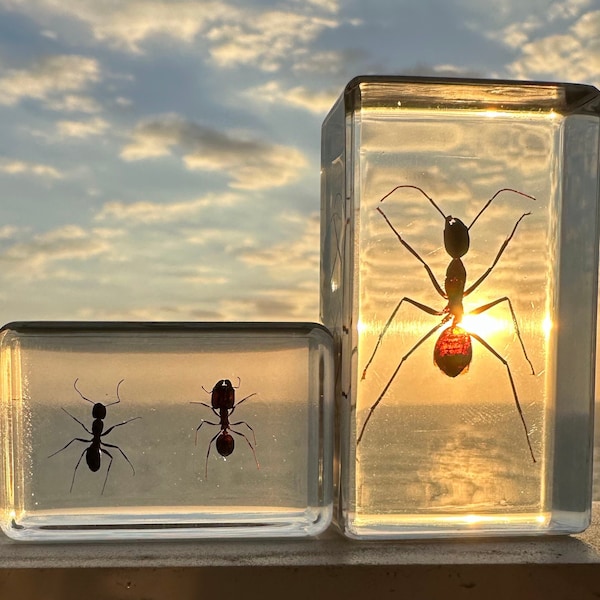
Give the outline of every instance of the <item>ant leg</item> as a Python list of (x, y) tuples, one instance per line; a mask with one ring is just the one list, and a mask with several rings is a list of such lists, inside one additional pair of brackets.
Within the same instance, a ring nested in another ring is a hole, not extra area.
[(252, 432), (254, 444), (256, 446), (257, 444), (255, 434), (253, 429), (247, 422), (243, 421), (239, 421), (239, 422), (232, 423), (230, 424), (231, 426), (244, 425)]
[(55, 455), (61, 452), (71, 445), (73, 442), (78, 441), (88, 444), (92, 442), (92, 440), (87, 440), (80, 438), (74, 438), (62, 448), (48, 456), (47, 458), (53, 457)]
[(88, 448), (85, 448), (81, 454), (78, 461), (75, 466), (72, 481), (70, 488), (70, 492), (71, 494), (73, 488), (76, 474), (78, 468), (85, 453), (87, 452)]
[(471, 224), (468, 228), (469, 230), (497, 196), (503, 192), (512, 192), (535, 201), (537, 199), (534, 197), (529, 195), (515, 189), (509, 188), (502, 188), (495, 193), (485, 204), (473, 220)]
[(417, 348), (421, 345), (441, 327), (448, 321), (444, 319), (429, 331), (403, 356), (391, 377), (375, 402), (371, 405), (367, 416), (360, 431), (360, 433), (357, 439), (357, 447), (360, 442), (364, 434), (367, 425), (374, 411), (383, 398), (384, 397), (403, 364)]
[(447, 295), (437, 281), (430, 267), (412, 247), (404, 240), (402, 238), (400, 234), (392, 224), (381, 208), (377, 207), (377, 211), (381, 214), (400, 242), (424, 267), (435, 289), (442, 298), (447, 299)]
[(204, 406), (208, 408), (220, 419), (220, 415), (218, 411), (212, 406), (206, 403), (197, 401), (190, 401), (191, 404), (199, 404)]
[(527, 442), (532, 459), (535, 464), (536, 460), (529, 437), (528, 427), (527, 427), (523, 412), (519, 402), (515, 384), (512, 375), (508, 362), (482, 338), (476, 334), (470, 332), (470, 335), (478, 341), (504, 364), (507, 370), (508, 375), (514, 398), (517, 409), (525, 432)]
[(117, 400), (111, 403), (104, 405), (107, 407), (121, 402), (121, 400), (119, 394), (119, 388), (125, 379), (123, 379), (118, 382), (116, 392)]
[(204, 423), (214, 426), (220, 426), (220, 423), (216, 423), (207, 421), (206, 420), (202, 420), (196, 430), (195, 440), (195, 444), (197, 447), (197, 442), (198, 432)]
[(61, 407), (62, 410), (69, 416), (74, 420), (81, 425), (88, 434), (93, 435), (93, 433), (87, 429), (87, 428), (83, 422), (82, 422), (72, 415), (65, 409)]
[[(237, 407), (238, 406), (243, 402), (248, 399), (258, 394), (256, 392), (251, 394), (243, 398), (236, 403), (233, 408)], [(233, 412), (233, 409), (232, 410)]]
[(118, 423), (112, 426), (103, 433), (102, 432), (101, 437), (108, 435), (112, 430), (119, 426), (121, 426), (133, 421), (140, 419), (142, 418), (140, 417), (134, 417), (120, 423)]
[(191, 404), (199, 404), (204, 406), (212, 410), (214, 410), (214, 408), (210, 405), (204, 402), (196, 401), (190, 401)]
[(514, 328), (518, 338), (525, 358), (529, 364), (532, 374), (535, 375), (535, 371), (532, 363), (527, 354), (525, 346), (521, 336), (516, 316), (511, 301), (508, 297), (503, 297), (496, 300), (469, 312), (468, 314), (480, 314), (502, 302), (507, 302), (511, 313)]
[(228, 430), (244, 438), (245, 439), (253, 454), (257, 468), (258, 469), (260, 469), (260, 466), (256, 456), (255, 450), (254, 448), (248, 439), (243, 433), (231, 429)]
[(108, 465), (106, 474), (101, 493), (101, 495), (103, 495), (108, 478), (109, 473), (112, 465), (113, 459), (113, 457), (108, 451), (104, 450), (103, 451), (110, 459), (110, 461)]
[(514, 235), (518, 226), (522, 219), (532, 214), (529, 212), (523, 214), (517, 221), (513, 228), (511, 233), (503, 243), (494, 260), (491, 266), (485, 271), (483, 275), (478, 278), (468, 289), (463, 292), (463, 297), (465, 297), (475, 290), (490, 274), (502, 255), (508, 244)]
[[(208, 447), (206, 456), (205, 469), (205, 479), (208, 479), (208, 461), (210, 453), (211, 448), (214, 442), (217, 438), (222, 432), (223, 431), (219, 431), (210, 441)], [(199, 427), (203, 424), (201, 422), (201, 424)]]
[[(128, 463), (132, 469), (133, 473), (134, 476), (135, 474), (135, 470), (132, 464), (126, 455), (119, 446), (111, 444), (105, 442), (101, 442), (102, 446), (113, 448), (118, 450), (122, 455)], [(112, 458), (112, 457), (106, 450), (102, 450), (106, 453)]]
[(402, 304), (405, 301), (425, 312), (433, 316), (442, 316), (444, 311), (439, 311), (407, 297), (403, 297), (392, 312), (379, 336), (376, 344), (371, 356), (363, 370), (361, 380), (366, 379), (366, 373), (381, 343), (384, 336), (396, 315)]
[(246, 400), (256, 395), (257, 395), (257, 393), (253, 393), (243, 398), (236, 403), (231, 409), (229, 413), (230, 416), (234, 411), (234, 409)]

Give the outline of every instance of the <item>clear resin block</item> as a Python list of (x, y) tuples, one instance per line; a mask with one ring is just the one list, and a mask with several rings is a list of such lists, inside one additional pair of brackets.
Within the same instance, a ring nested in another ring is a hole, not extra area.
[(572, 533), (583, 530), (590, 522), (595, 332), (598, 259), (598, 187), (600, 94), (587, 85), (456, 79), (360, 77), (350, 82), (324, 122), (322, 133), (322, 321), (334, 333), (336, 404), (339, 423), (337, 521), (346, 535), (358, 538), (381, 538)]
[(203, 323), (23, 323), (4, 325), (0, 335), (2, 382), (0, 425), (2, 444), (1, 527), (13, 539), (29, 541), (310, 536), (322, 532), (332, 520), (332, 417), (333, 369), (331, 335), (320, 325), (298, 323)]

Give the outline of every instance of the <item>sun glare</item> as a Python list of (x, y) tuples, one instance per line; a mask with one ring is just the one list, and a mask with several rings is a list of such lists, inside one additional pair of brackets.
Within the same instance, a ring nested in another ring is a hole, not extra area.
[(488, 109), (489, 110), (484, 110), (482, 114), (486, 117), (491, 118), (495, 118), (503, 114), (502, 112)]
[(549, 315), (548, 316), (547, 314), (542, 323), (542, 327), (546, 340), (549, 338), (553, 328), (553, 324), (552, 320)]
[(509, 328), (512, 328), (512, 323), (489, 314), (470, 315), (466, 314), (463, 318), (462, 325), (468, 332), (477, 334), (487, 341), (496, 334), (504, 332)]
[[(511, 321), (488, 314), (487, 313), (476, 315), (465, 314), (462, 320), (461, 325), (467, 332), (474, 333), (486, 339), (501, 333), (512, 330), (513, 326)], [(380, 334), (385, 324), (379, 321), (367, 321), (359, 320), (357, 324), (357, 331), (359, 335), (376, 335)], [(410, 332), (418, 335), (421, 330), (415, 322), (411, 321), (406, 322), (396, 321), (389, 326), (388, 334), (392, 334), (399, 331)], [(447, 327), (453, 325), (451, 320), (440, 329), (440, 332)]]

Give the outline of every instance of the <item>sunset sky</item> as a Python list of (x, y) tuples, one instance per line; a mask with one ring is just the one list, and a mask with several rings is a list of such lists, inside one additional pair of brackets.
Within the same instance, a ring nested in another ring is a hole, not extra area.
[(46, 319), (215, 320), (318, 320), (320, 127), (326, 113), (350, 78), (362, 74), (405, 74), (560, 80), (600, 85), (600, 0), (500, 0), (492, 5), (475, 0), (431, 0), (423, 2), (387, 0), (189, 1), (133, 0), (129, 2), (36, 0), (0, 0), (0, 189), (0, 290), (3, 321)]

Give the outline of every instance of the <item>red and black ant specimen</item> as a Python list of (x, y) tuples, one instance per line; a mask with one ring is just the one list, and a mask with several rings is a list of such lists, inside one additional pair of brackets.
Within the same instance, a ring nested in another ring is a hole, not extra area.
[[(198, 430), (205, 424), (220, 427), (220, 431), (210, 440), (206, 456), (205, 473), (205, 479), (208, 473), (208, 461), (212, 445), (216, 441), (217, 452), (223, 457), (227, 457), (233, 453), (235, 446), (234, 438), (229, 432), (233, 433), (245, 439), (253, 454), (257, 467), (260, 468), (255, 451), (256, 440), (253, 428), (245, 421), (230, 423), (229, 418), (236, 408), (245, 401), (257, 393), (252, 393), (235, 403), (235, 390), (239, 388), (241, 381), (238, 377), (238, 386), (234, 387), (229, 379), (218, 381), (210, 392), (203, 387), (204, 392), (211, 394), (211, 405), (203, 402), (189, 402), (193, 404), (200, 404), (211, 409), (215, 415), (219, 418), (219, 422), (211, 422), (203, 419), (196, 429), (195, 445), (197, 445)], [(239, 425), (245, 425), (253, 434), (254, 446), (243, 433), (237, 431), (232, 428)]]
[(135, 470), (132, 464), (121, 448), (115, 445), (103, 442), (101, 438), (109, 434), (114, 428), (124, 425), (142, 417), (135, 417), (112, 426), (103, 433), (104, 422), (107, 412), (107, 407), (121, 402), (119, 394), (119, 388), (124, 380), (118, 381), (116, 392), (117, 400), (106, 405), (92, 400), (84, 396), (77, 387), (78, 377), (73, 384), (75, 390), (82, 399), (93, 404), (92, 413), (93, 420), (91, 432), (82, 422), (72, 415), (64, 408), (61, 409), (75, 421), (80, 424), (87, 433), (92, 436), (92, 439), (75, 438), (68, 443), (62, 448), (49, 456), (49, 458), (61, 452), (71, 445), (73, 442), (77, 441), (90, 444), (82, 453), (74, 469), (70, 492), (72, 492), (77, 470), (84, 455), (90, 471), (96, 472), (100, 469), (102, 453), (106, 454), (110, 458), (101, 494), (105, 493), (104, 492), (110, 470), (112, 465), (113, 457), (105, 447), (117, 449), (122, 455), (131, 467), (135, 476)]
[[(477, 289), (490, 274), (513, 237), (520, 223), (530, 212), (524, 213), (516, 222), (510, 234), (501, 246), (492, 264), (475, 282), (465, 289), (467, 275), (465, 267), (461, 259), (468, 251), (470, 242), (469, 230), (497, 196), (503, 192), (511, 192), (533, 200), (532, 196), (511, 188), (500, 189), (487, 201), (468, 227), (460, 219), (444, 214), (435, 202), (419, 187), (412, 185), (401, 185), (394, 188), (379, 201), (382, 202), (398, 189), (408, 188), (416, 190), (422, 194), (445, 219), (444, 246), (451, 259), (446, 272), (444, 288), (440, 286), (428, 264), (424, 260), (402, 237), (378, 205), (377, 209), (400, 242), (424, 267), (437, 293), (448, 302), (442, 310), (437, 310), (408, 297), (403, 297), (393, 310), (377, 340), (375, 347), (362, 373), (363, 380), (386, 332), (403, 303), (407, 302), (422, 311), (433, 316), (441, 316), (442, 320), (417, 341), (401, 359), (391, 377), (376, 400), (371, 406), (357, 438), (357, 446), (363, 437), (366, 427), (374, 411), (384, 397), (405, 361), (428, 339), (443, 326), (451, 322), (449, 326), (442, 331), (434, 347), (434, 362), (448, 377), (455, 377), (467, 369), (472, 359), (472, 337), (500, 361), (506, 368), (516, 407), (522, 423), (532, 460), (536, 462), (523, 412), (520, 405), (516, 388), (508, 362), (487, 342), (480, 336), (461, 327), (464, 314), (463, 299)], [(503, 302), (508, 303), (514, 327), (524, 355), (531, 369), (532, 374), (536, 374), (527, 353), (519, 329), (515, 313), (510, 298), (504, 296), (468, 312), (469, 315), (478, 315)]]

